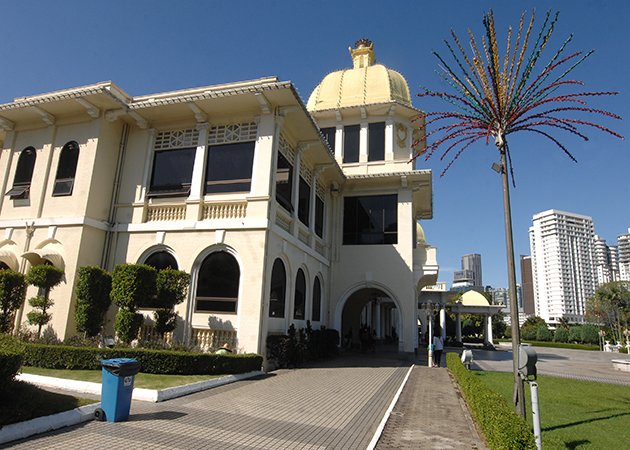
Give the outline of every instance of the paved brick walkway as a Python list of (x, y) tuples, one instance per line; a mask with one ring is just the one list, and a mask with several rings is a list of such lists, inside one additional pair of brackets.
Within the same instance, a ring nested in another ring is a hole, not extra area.
[(14, 444), (11, 448), (22, 449), (197, 449), (249, 448), (254, 449), (366, 449), (410, 365), (396, 359), (382, 359), (371, 355), (339, 358), (327, 366), (278, 371), (258, 380), (244, 381), (161, 403), (133, 402), (129, 421), (119, 423), (91, 422), (30, 438)]
[(447, 371), (445, 368), (429, 368), (425, 366), (415, 366), (396, 405), (393, 410), (376, 447), (377, 450), (400, 449), (487, 449), (477, 433), (467, 409)]

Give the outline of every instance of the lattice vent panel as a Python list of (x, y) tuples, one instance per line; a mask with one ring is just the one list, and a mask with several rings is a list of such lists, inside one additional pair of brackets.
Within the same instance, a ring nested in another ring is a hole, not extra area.
[(279, 150), (287, 159), (287, 160), (293, 164), (295, 160), (295, 152), (294, 150), (285, 137), (281, 134), (279, 140)]
[(185, 129), (183, 130), (176, 130), (159, 132), (156, 137), (154, 146), (155, 150), (161, 150), (195, 147), (198, 145), (199, 132), (195, 129)]
[(257, 136), (257, 124), (254, 122), (249, 122), (247, 123), (233, 124), (214, 126), (209, 129), (208, 138), (208, 144), (220, 144), (255, 140)]

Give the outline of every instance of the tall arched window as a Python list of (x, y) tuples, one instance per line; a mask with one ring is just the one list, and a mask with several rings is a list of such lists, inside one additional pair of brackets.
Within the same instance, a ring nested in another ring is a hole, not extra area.
[(313, 287), (312, 302), (312, 321), (321, 321), (321, 287), (319, 277), (316, 277), (314, 283)]
[(29, 191), (33, 174), (36, 158), (36, 150), (32, 147), (28, 147), (20, 153), (18, 161), (12, 189), (8, 191), (5, 195), (9, 196), (12, 199), (29, 199)]
[(272, 270), (269, 309), (269, 317), (280, 318), (284, 318), (286, 293), (286, 271), (283, 262), (279, 258), (274, 261)]
[(294, 320), (303, 320), (305, 317), (306, 291), (306, 282), (304, 274), (302, 269), (298, 269), (296, 279), (296, 283), (294, 299)]
[(234, 256), (225, 251), (216, 251), (207, 256), (201, 265), (198, 275), (196, 295), (196, 311), (203, 312), (236, 313), (239, 289), (240, 273), (239, 265)]
[(160, 251), (153, 253), (147, 257), (144, 264), (154, 267), (157, 271), (164, 269), (169, 268), (177, 270), (178, 266), (176, 259), (173, 255), (166, 251)]
[(72, 194), (75, 178), (79, 154), (79, 147), (78, 143), (74, 141), (70, 141), (64, 145), (61, 151), (52, 195), (55, 196), (64, 196)]

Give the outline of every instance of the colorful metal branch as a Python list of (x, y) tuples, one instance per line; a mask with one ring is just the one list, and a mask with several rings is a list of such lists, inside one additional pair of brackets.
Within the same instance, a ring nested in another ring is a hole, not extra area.
[(581, 81), (565, 79), (571, 72), (594, 52), (585, 53), (579, 52), (564, 56), (565, 49), (572, 39), (572, 34), (567, 38), (536, 77), (533, 72), (550, 40), (558, 18), (558, 13), (547, 12), (544, 22), (532, 46), (529, 40), (534, 26), (534, 13), (526, 26), (524, 12), (521, 16), (515, 39), (512, 43), (512, 28), (508, 28), (506, 49), (502, 59), (496, 35), (493, 11), (484, 14), (483, 24), (485, 30), (481, 51), (472, 33), (468, 29), (471, 56), (464, 50), (457, 35), (451, 30), (454, 45), (444, 40), (458, 71), (436, 52), (432, 52), (438, 58), (442, 71), (437, 73), (449, 85), (453, 92), (435, 92), (427, 89), (418, 96), (438, 97), (456, 107), (456, 111), (433, 112), (423, 115), (427, 125), (439, 125), (421, 137), (414, 145), (432, 136), (437, 138), (425, 148), (425, 160), (430, 158), (439, 147), (446, 146), (441, 155), (441, 160), (454, 153), (441, 175), (445, 173), (464, 151), (477, 141), (493, 138), (499, 151), (506, 153), (511, 162), (506, 136), (519, 130), (536, 133), (550, 140), (572, 159), (576, 160), (569, 150), (549, 132), (562, 130), (588, 141), (587, 135), (579, 130), (583, 127), (595, 128), (622, 139), (623, 137), (610, 129), (591, 121), (568, 117), (572, 113), (600, 115), (616, 119), (622, 119), (618, 115), (603, 110), (586, 107), (586, 98), (617, 95), (618, 91), (558, 93), (558, 90), (584, 85)]

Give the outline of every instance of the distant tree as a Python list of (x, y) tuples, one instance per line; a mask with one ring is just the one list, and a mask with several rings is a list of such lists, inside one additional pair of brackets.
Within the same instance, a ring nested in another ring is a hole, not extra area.
[(540, 341), (547, 342), (552, 340), (553, 335), (551, 331), (549, 329), (546, 324), (544, 325), (539, 325), (536, 329), (536, 335), (535, 340)]
[(483, 331), (483, 321), (481, 316), (476, 314), (462, 314), (461, 316), (462, 332), (464, 336), (479, 336)]
[(560, 342), (564, 343), (568, 342), (569, 338), (569, 332), (567, 328), (562, 327), (558, 327), (555, 331), (553, 340), (555, 341), (553, 342)]
[(0, 333), (11, 333), (13, 326), (14, 313), (24, 302), (26, 295), (27, 284), (23, 274), (10, 270), (0, 270)]
[(30, 325), (38, 325), (37, 338), (39, 339), (42, 327), (48, 323), (52, 317), (48, 310), (54, 303), (50, 296), (50, 291), (63, 280), (64, 272), (62, 269), (46, 264), (31, 267), (26, 277), (27, 283), (39, 288), (39, 292), (37, 296), (29, 299), (29, 303), (34, 310), (27, 314), (27, 319)]
[(583, 343), (588, 344), (597, 344), (599, 341), (599, 329), (596, 325), (590, 324), (584, 324), (581, 328), (581, 338)]
[(593, 321), (602, 323), (610, 328), (613, 338), (620, 343), (623, 339), (623, 330), (630, 326), (630, 282), (624, 281), (619, 281), (604, 284), (599, 287), (593, 297), (587, 301), (586, 308), (586, 314), (587, 318)]
[(500, 338), (504, 337), (506, 330), (507, 326), (505, 322), (502, 314), (494, 314), (492, 317), (492, 328), (493, 336)]
[(524, 340), (537, 340), (537, 334), (540, 327), (548, 328), (547, 323), (541, 317), (535, 316), (530, 316), (524, 322), (520, 329), (521, 335)]
[(582, 337), (581, 326), (579, 325), (570, 326), (568, 338), (569, 342), (582, 342)]
[(560, 317), (557, 321), (557, 328), (562, 328), (566, 330), (568, 330), (570, 326), (569, 320), (564, 317)]

